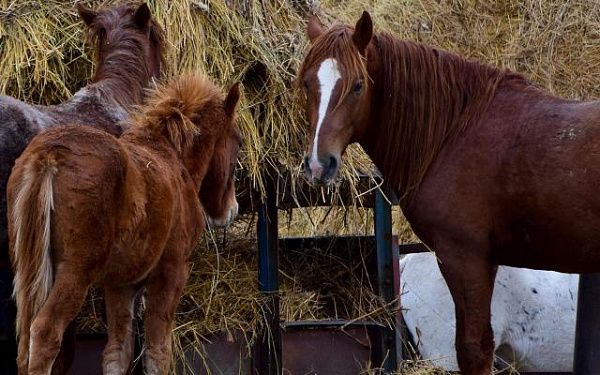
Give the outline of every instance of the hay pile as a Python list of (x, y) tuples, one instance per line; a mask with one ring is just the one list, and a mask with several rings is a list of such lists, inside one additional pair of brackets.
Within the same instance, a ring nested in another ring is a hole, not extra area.
[(376, 28), (392, 32), (399, 36), (460, 53), (465, 56), (524, 73), (531, 79), (556, 94), (575, 99), (600, 99), (600, 7), (600, 3), (595, 0), (565, 1), (561, 0), (492, 0), (438, 1), (354, 0), (350, 1), (332, 0), (322, 0), (323, 6), (329, 14), (344, 22), (354, 24), (364, 9), (370, 11)]
[[(159, 0), (148, 2), (153, 13), (165, 30), (168, 43), (166, 70), (167, 76), (193, 70), (204, 71), (225, 86), (240, 80), (244, 90), (239, 119), (244, 141), (240, 162), (241, 173), (253, 188), (264, 194), (263, 175), (299, 174), (306, 135), (306, 126), (298, 93), (294, 88), (295, 71), (302, 57), (306, 43), (303, 28), (308, 12), (314, 11), (311, 1), (191, 1), (185, 0)], [(0, 94), (6, 94), (35, 103), (52, 104), (66, 99), (84, 84), (93, 69), (83, 41), (84, 25), (78, 21), (74, 6), (77, 1), (59, 0), (40, 1), (18, 0), (0, 0)], [(343, 174), (352, 187), (356, 179), (355, 166), (367, 171), (368, 160), (354, 148)], [(81, 2), (96, 8), (122, 2), (118, 0)]]

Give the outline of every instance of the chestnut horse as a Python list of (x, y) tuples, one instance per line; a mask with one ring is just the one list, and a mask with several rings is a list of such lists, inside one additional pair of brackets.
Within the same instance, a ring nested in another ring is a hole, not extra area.
[(129, 368), (132, 358), (132, 325), (134, 295), (144, 286), (147, 294), (145, 325), (145, 366), (147, 374), (167, 374), (171, 359), (171, 337), (172, 321), (189, 272), (188, 258), (206, 224), (204, 212), (214, 225), (228, 225), (238, 211), (233, 178), (241, 136), (235, 122), (235, 110), (239, 97), (238, 84), (234, 85), (226, 96), (204, 76), (186, 76), (157, 88), (120, 138), (91, 127), (63, 126), (46, 131), (34, 137), (14, 167), (8, 183), (9, 238), (14, 271), (17, 306), (17, 331), (19, 339), (18, 367), (21, 374), (48, 374), (60, 348), (63, 332), (81, 308), (88, 290), (94, 284), (104, 287), (109, 339), (104, 352), (103, 373), (122, 374)]
[(600, 102), (579, 102), (559, 98), (536, 86), (521, 75), (466, 59), (451, 53), (413, 42), (400, 40), (386, 33), (374, 33), (370, 15), (365, 12), (354, 27), (338, 25), (326, 31), (315, 17), (308, 22), (307, 32), (312, 44), (299, 71), (299, 81), (304, 83), (307, 96), (306, 110), (312, 133), (304, 165), (307, 178), (315, 183), (328, 184), (335, 180), (344, 151), (349, 143), (358, 142), (371, 158), (401, 201), (401, 208), (418, 237), (438, 255), (440, 268), (455, 302), (457, 360), (463, 374), (491, 374), (494, 343), (490, 319), (490, 304), (497, 264), (572, 273), (597, 272), (600, 266)]

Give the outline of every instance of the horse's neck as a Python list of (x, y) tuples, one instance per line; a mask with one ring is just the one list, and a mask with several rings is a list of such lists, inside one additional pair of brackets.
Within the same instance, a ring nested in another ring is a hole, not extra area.
[(69, 111), (101, 111), (103, 115), (111, 119), (116, 122), (125, 120), (128, 116), (128, 110), (131, 105), (136, 103), (126, 103), (111, 95), (115, 90), (108, 85), (104, 85), (100, 82), (90, 84), (77, 91), (72, 98), (61, 106), (67, 107)]
[(134, 105), (141, 104), (144, 93), (144, 89), (151, 78), (148, 68), (143, 58), (144, 51), (125, 52), (116, 50), (107, 53), (106, 57), (98, 66), (91, 84), (87, 86), (89, 93), (93, 92), (97, 95), (105, 102), (124, 108), (128, 108)]
[(498, 85), (506, 75), (505, 71), (462, 58), (456, 55), (411, 42), (400, 41), (388, 35), (378, 35), (376, 39), (377, 46), (372, 49), (374, 63), (369, 72), (374, 81), (373, 86), (374, 94), (369, 127), (360, 143), (396, 191), (402, 197), (417, 188), (429, 167), (443, 148), (465, 129), (479, 121), (493, 97)]
[(131, 126), (120, 137), (124, 142), (135, 148), (148, 149), (150, 152), (158, 157), (165, 158), (173, 158), (171, 157), (179, 158), (173, 146), (165, 136), (159, 132), (146, 126)]

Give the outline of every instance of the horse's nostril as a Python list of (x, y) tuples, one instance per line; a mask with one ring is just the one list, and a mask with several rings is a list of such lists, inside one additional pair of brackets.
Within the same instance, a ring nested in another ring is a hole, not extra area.
[(329, 161), (328, 169), (335, 169), (337, 166), (337, 160), (334, 156), (330, 156)]

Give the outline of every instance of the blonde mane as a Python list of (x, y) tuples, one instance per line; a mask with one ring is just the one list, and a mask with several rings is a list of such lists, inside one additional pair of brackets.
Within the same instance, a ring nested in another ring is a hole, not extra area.
[(163, 134), (172, 144), (178, 152), (182, 153), (184, 149), (191, 146), (196, 135), (215, 132), (214, 127), (215, 123), (211, 121), (202, 121), (202, 118), (208, 118), (213, 115), (218, 106), (222, 105), (223, 95), (219, 87), (214, 84), (209, 78), (202, 74), (188, 74), (172, 80), (158, 86), (152, 90), (146, 103), (132, 119), (132, 125), (136, 127), (145, 127)]

